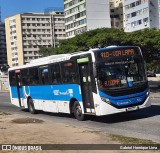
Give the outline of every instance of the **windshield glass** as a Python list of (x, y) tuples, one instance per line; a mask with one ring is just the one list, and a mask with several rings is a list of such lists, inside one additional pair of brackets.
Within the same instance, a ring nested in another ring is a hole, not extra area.
[(99, 87), (108, 88), (120, 88), (131, 87), (144, 83), (146, 80), (146, 78), (143, 61), (142, 58), (135, 58), (131, 57), (133, 58), (120, 59), (116, 59), (109, 62), (108, 61), (100, 63), (97, 64), (98, 78), (98, 83)]

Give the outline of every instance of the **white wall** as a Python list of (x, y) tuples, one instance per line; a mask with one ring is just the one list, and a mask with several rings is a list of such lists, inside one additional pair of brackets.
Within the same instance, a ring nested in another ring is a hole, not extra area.
[(100, 28), (104, 27), (111, 28), (110, 10), (109, 5), (109, 0), (86, 0), (86, 6), (87, 22), (87, 30), (91, 30), (93, 29)]
[[(126, 10), (125, 8), (124, 16), (125, 15), (130, 14), (136, 11), (142, 10), (142, 14), (140, 14), (134, 17), (129, 18), (127, 19), (126, 17), (125, 24), (125, 32), (130, 32), (142, 29), (149, 28), (159, 28), (160, 19), (159, 18), (159, 4), (158, 0), (145, 0), (144, 2), (143, 0), (141, 4), (134, 7)], [(134, 2), (137, 2), (134, 0), (126, 0), (124, 4), (124, 6), (125, 6)], [(138, 25), (132, 26), (132, 23), (138, 21), (138, 20), (142, 20), (142, 24)], [(144, 24), (143, 20), (144, 18), (148, 18), (148, 22), (145, 22)], [(143, 10), (146, 8), (148, 8), (148, 11), (143, 12)]]
[(159, 29), (159, 7), (158, 0), (151, 0), (150, 7), (150, 28), (154, 28), (154, 27)]
[[(130, 14), (134, 12), (136, 12), (140, 10), (142, 10), (142, 14), (136, 15), (135, 17), (125, 18), (126, 19), (125, 22), (125, 32), (130, 32), (142, 29), (149, 28), (150, 28), (150, 20), (145, 24), (143, 23), (143, 19), (145, 18), (149, 18), (149, 3), (150, 2), (146, 1), (144, 2), (139, 5), (132, 8), (126, 10), (125, 8), (124, 14), (125, 13), (124, 15)], [(132, 3), (136, 1), (134, 0), (135, 1), (131, 0), (126, 0), (124, 4), (124, 8), (127, 5)], [(132, 26), (132, 22), (137, 22), (138, 20), (142, 20), (142, 24), (139, 25), (135, 24), (135, 26)], [(143, 9), (147, 8), (148, 8), (148, 11), (144, 13), (143, 10)]]

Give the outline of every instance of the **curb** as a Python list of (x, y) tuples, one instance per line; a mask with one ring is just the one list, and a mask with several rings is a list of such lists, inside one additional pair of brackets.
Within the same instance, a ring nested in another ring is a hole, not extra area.
[(9, 93), (9, 91), (6, 91), (0, 90), (0, 93)]
[(160, 97), (149, 97), (154, 99), (155, 98), (160, 98)]

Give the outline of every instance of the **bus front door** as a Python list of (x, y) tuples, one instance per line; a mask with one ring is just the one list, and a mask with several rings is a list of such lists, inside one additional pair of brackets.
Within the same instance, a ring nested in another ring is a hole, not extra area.
[(17, 91), (18, 97), (19, 105), (21, 108), (21, 87), (22, 89), (21, 81), (21, 77), (19, 72), (16, 72), (16, 79), (17, 87)]
[(81, 89), (83, 101), (84, 111), (86, 113), (95, 113), (92, 111), (94, 108), (93, 98), (92, 89), (92, 85), (91, 76), (90, 65), (88, 61), (87, 63), (83, 63), (79, 64), (80, 82), (81, 80)]

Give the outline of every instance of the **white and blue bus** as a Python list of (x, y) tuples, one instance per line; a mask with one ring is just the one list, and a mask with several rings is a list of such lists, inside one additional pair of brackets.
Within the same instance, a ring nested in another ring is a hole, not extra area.
[(149, 89), (144, 60), (140, 48), (135, 46), (114, 46), (110, 47), (98, 49), (92, 49), (88, 51), (83, 51), (70, 54), (53, 55), (51, 56), (38, 59), (31, 61), (29, 64), (21, 66), (13, 67), (9, 69), (10, 95), (12, 104), (13, 104), (19, 107), (26, 108), (33, 114), (37, 112), (37, 110), (42, 110), (47, 112), (62, 113), (73, 113), (78, 120), (83, 120), (86, 114), (99, 116), (141, 109), (150, 106), (149, 95)]

